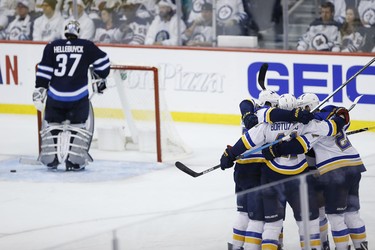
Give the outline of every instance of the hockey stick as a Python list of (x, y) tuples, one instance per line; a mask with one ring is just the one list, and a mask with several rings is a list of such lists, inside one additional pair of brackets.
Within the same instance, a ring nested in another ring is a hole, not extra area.
[[(263, 150), (263, 149), (273, 145), (291, 138), (291, 134), (298, 124), (299, 123), (297, 123), (292, 126), (291, 127), (285, 136), (279, 139), (272, 142), (246, 152), (241, 155), (236, 157), (236, 160), (245, 158), (254, 153)], [(202, 175), (206, 174), (219, 168), (220, 168), (220, 164), (205, 170), (201, 172), (196, 172), (191, 169), (184, 164), (178, 161), (175, 164), (176, 167), (183, 172), (195, 178)], [(362, 96), (361, 94), (360, 96), (356, 97), (356, 98), (353, 103), (348, 109), (348, 111), (352, 110), (356, 105)], [(375, 128), (375, 126), (373, 127), (365, 128), (361, 129), (361, 131), (358, 130), (349, 132), (346, 134), (352, 134), (357, 133)]]
[(375, 126), (371, 126), (373, 127), (368, 127), (355, 130), (347, 132), (346, 134), (349, 135), (356, 134), (361, 132), (365, 132), (366, 131), (375, 129)]
[(220, 164), (205, 170), (202, 172), (196, 172), (189, 168), (181, 162), (177, 161), (176, 163), (175, 161), (175, 166), (180, 170), (193, 177), (195, 177), (194, 178), (210, 172), (219, 168), (220, 168)]
[[(248, 151), (239, 156), (241, 158), (239, 159), (245, 158), (254, 153), (262, 150), (280, 142), (283, 141), (287, 140), (291, 138), (291, 134), (293, 131), (298, 125), (298, 123), (295, 124), (295, 125), (291, 127), (284, 137), (281, 138), (270, 143), (266, 144), (262, 146)], [(354, 101), (350, 107), (349, 106), (348, 111), (351, 111), (356, 105), (363, 95), (359, 95), (361, 96), (356, 97)]]
[(351, 81), (361, 73), (367, 68), (375, 61), (375, 57), (371, 60), (357, 72), (345, 82), (332, 93), (327, 97), (318, 105), (310, 112), (312, 112), (318, 109), (325, 103), (334, 95), (343, 88)]
[(361, 96), (357, 96), (351, 105), (348, 109), (348, 111), (351, 111), (357, 104), (362, 97), (364, 95), (359, 95)]
[(268, 69), (268, 65), (267, 63), (263, 63), (259, 71), (258, 79), (258, 83), (262, 90), (266, 90), (264, 83), (265, 81), (265, 77)]

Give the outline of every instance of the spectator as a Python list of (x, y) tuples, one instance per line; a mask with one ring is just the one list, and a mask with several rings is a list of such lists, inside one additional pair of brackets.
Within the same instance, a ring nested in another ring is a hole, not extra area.
[(32, 40), (32, 26), (33, 24), (31, 18), (29, 14), (29, 8), (30, 4), (29, 0), (18, 0), (17, 3), (16, 12), (17, 14), (15, 18), (9, 25), (6, 30), (6, 39), (11, 40)]
[(325, 51), (331, 51), (336, 52), (340, 51), (339, 34), (340, 24), (333, 20), (334, 10), (334, 5), (330, 2), (326, 2), (321, 5), (321, 10), (320, 17), (312, 22), (309, 27), (306, 33), (302, 36), (298, 42), (297, 46), (297, 50), (304, 51), (308, 50)]
[(185, 40), (186, 45), (191, 46), (212, 46), (213, 40), (212, 16), (212, 4), (206, 3), (201, 6), (201, 16), (198, 18), (196, 18), (189, 28), (184, 31), (183, 38)]
[[(89, 17), (85, 11), (86, 4), (82, 1), (84, 0), (78, 0), (76, 1), (77, 5), (77, 20), (80, 24), (80, 31), (79, 38), (89, 40), (93, 40), (95, 33), (95, 25), (93, 20)], [(73, 10), (73, 2), (72, 0), (68, 0), (69, 8), (69, 13), (70, 15), (67, 20), (65, 20), (63, 28), (64, 27), (70, 22), (68, 21), (70, 21), (75, 19), (73, 15), (74, 11)], [(60, 33), (61, 31), (63, 29), (60, 29)]]
[(359, 14), (363, 27), (361, 30), (365, 37), (365, 41), (363, 46), (362, 49), (363, 52), (375, 52), (375, 46), (374, 48), (375, 42), (375, 1), (371, 0), (360, 0), (358, 6), (358, 10)]
[(358, 11), (363, 25), (366, 26), (370, 27), (375, 25), (375, 1), (371, 0), (359, 0), (358, 7)]
[(340, 30), (341, 46), (341, 51), (344, 52), (353, 52), (360, 51), (364, 43), (364, 39), (365, 37), (361, 34), (360, 30), (362, 25), (359, 16), (358, 10), (354, 7), (348, 7), (346, 10), (346, 14), (345, 21), (342, 26)]
[(175, 13), (176, 9), (176, 5), (170, 0), (160, 0), (158, 4), (159, 10), (159, 14), (155, 18), (151, 24), (146, 36), (145, 43), (147, 45), (178, 45), (178, 39), (179, 35), (177, 30), (178, 30), (177, 26), (180, 25), (180, 29), (181, 35), (185, 31), (186, 27), (185, 23), (181, 20), (176, 19), (178, 18)]
[(2, 10), (2, 14), (4, 14), (9, 17), (8, 18), (13, 16), (15, 15), (15, 11), (17, 3), (16, 1), (10, 0), (1, 0), (0, 3), (0, 9)]
[(2, 40), (6, 38), (6, 33), (5, 31), (7, 27), (8, 23), (8, 18), (5, 14), (5, 10), (4, 12), (1, 8), (0, 11), (0, 40)]
[(342, 24), (345, 21), (346, 17), (346, 7), (347, 9), (346, 1), (344, 0), (328, 0), (328, 2), (330, 2), (334, 5), (335, 9), (334, 16), (334, 20)]
[(244, 6), (242, 0), (217, 0), (216, 5), (216, 11), (217, 31), (217, 35), (245, 35), (245, 23), (248, 17), (244, 10)]
[(116, 42), (128, 44), (139, 45), (143, 45), (145, 42), (145, 38), (148, 30), (152, 21), (152, 16), (147, 10), (145, 6), (139, 1), (128, 1), (122, 6), (123, 14), (122, 20), (124, 20), (120, 25), (120, 26), (115, 32), (114, 37)]
[(194, 20), (201, 17), (201, 12), (203, 4), (209, 3), (212, 4), (212, 0), (191, 0), (191, 6), (190, 11), (187, 18), (186, 23), (190, 26), (193, 24)]
[(37, 18), (34, 23), (33, 38), (34, 41), (52, 41), (61, 38), (61, 30), (63, 30), (63, 19), (60, 13), (56, 8), (57, 0), (43, 0), (42, 7), (43, 11), (43, 15)]
[(109, 8), (105, 8), (100, 11), (101, 17), (101, 21), (95, 32), (94, 42), (105, 43), (112, 43), (114, 40), (114, 35), (115, 31), (118, 27), (118, 20), (117, 15), (114, 11), (114, 10)]

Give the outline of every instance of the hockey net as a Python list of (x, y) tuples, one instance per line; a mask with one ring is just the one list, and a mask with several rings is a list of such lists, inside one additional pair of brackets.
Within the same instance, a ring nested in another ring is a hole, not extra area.
[(99, 150), (108, 151), (137, 151), (147, 153), (155, 154), (156, 161), (160, 162), (174, 160), (190, 154), (191, 150), (182, 140), (176, 128), (170, 112), (168, 109), (164, 93), (164, 89), (159, 86), (159, 79), (158, 68), (146, 66), (112, 65), (110, 74), (107, 78), (107, 88), (103, 94), (91, 94), (91, 102), (94, 109), (95, 123), (95, 127), (93, 139), (91, 147)]

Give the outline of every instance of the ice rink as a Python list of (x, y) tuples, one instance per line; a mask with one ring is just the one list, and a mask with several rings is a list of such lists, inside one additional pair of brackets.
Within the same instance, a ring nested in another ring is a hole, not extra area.
[[(219, 169), (194, 179), (174, 167), (174, 161), (161, 164), (154, 163), (154, 156), (132, 152), (111, 153), (92, 149), (91, 154), (95, 160), (82, 172), (48, 171), (43, 166), (19, 164), (19, 159), (37, 159), (37, 130), (35, 117), (26, 115), (0, 115), (0, 249), (8, 250), (57, 249), (133, 249), (226, 249), (227, 242), (231, 240), (232, 224), (236, 214), (232, 169), (224, 171)], [(210, 125), (177, 123), (177, 128), (182, 138), (194, 151), (192, 155), (179, 160), (198, 172), (218, 164), (222, 152), (226, 145), (235, 143), (240, 135), (240, 126)], [(360, 193), (361, 201), (361, 214), (366, 223), (367, 233), (370, 249), (375, 243), (375, 197), (373, 193), (375, 186), (375, 152), (374, 147), (375, 133), (365, 132), (349, 136), (351, 141), (360, 153), (368, 171), (363, 174)], [(290, 210), (288, 210), (284, 230), (284, 250), (299, 249), (298, 232)]]

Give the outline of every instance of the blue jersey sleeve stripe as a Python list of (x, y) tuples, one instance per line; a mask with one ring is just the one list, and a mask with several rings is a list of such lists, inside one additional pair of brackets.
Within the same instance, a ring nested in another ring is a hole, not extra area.
[(39, 64), (37, 67), (39, 71), (40, 70), (50, 72), (52, 73), (53, 72), (53, 68), (48, 66), (44, 66)]
[(324, 121), (327, 123), (329, 130), (327, 134), (327, 136), (332, 136), (333, 134), (333, 127), (331, 122), (329, 121)]
[(296, 138), (303, 148), (305, 154), (309, 149), (310, 145), (310, 144), (306, 137), (304, 136), (300, 136)]
[(271, 111), (275, 108), (268, 108), (266, 112), (265, 113), (265, 121), (268, 123), (272, 123), (270, 116)]
[(251, 147), (255, 147), (256, 145), (252, 140), (249, 134), (247, 133), (246, 133), (243, 135), (247, 137), (246, 138), (249, 143)]
[(250, 149), (251, 147), (250, 143), (249, 142), (246, 137), (246, 133), (247, 134), (246, 132), (241, 138), (242, 142), (244, 145), (246, 149)]
[(98, 71), (102, 71), (108, 68), (109, 66), (110, 68), (110, 62), (107, 63), (99, 67), (95, 66), (94, 67), (95, 70)]
[(47, 80), (51, 80), (52, 76), (38, 71), (36, 74), (37, 77), (41, 77), (47, 79)]
[(106, 56), (98, 59), (92, 64), (94, 65), (99, 65), (104, 62), (109, 61), (108, 55), (106, 55)]

